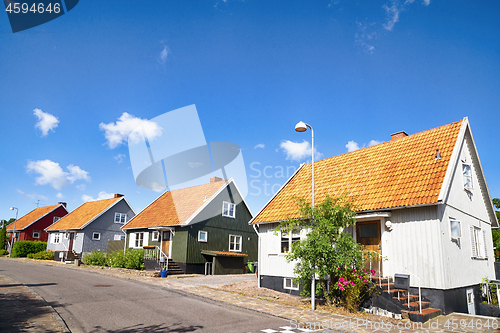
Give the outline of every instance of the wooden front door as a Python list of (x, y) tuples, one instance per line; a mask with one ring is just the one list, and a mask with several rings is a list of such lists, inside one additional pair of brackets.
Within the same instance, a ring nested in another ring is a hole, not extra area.
[[(383, 272), (378, 272), (379, 268), (379, 261), (380, 263), (380, 270), (382, 270), (381, 253), (382, 255), (381, 246), (381, 240), (380, 221), (356, 222), (356, 234), (357, 242), (363, 245), (365, 249), (374, 252), (378, 253), (378, 255), (373, 254), (378, 258), (371, 260), (371, 268), (381, 274)], [(370, 268), (370, 262), (368, 262), (365, 268)]]
[(166, 255), (170, 257), (169, 251), (170, 239), (170, 231), (163, 231), (162, 236), (162, 250)]
[(75, 235), (74, 231), (69, 233), (69, 238), (68, 251), (71, 252), (73, 251), (73, 246)]

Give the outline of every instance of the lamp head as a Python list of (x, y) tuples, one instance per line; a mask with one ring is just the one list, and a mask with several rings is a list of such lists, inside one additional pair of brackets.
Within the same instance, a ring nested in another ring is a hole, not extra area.
[(300, 121), (300, 122), (296, 124), (295, 129), (298, 132), (303, 132), (307, 130), (307, 126), (304, 122)]
[(10, 207), (10, 210), (14, 210), (15, 208), (14, 207)]

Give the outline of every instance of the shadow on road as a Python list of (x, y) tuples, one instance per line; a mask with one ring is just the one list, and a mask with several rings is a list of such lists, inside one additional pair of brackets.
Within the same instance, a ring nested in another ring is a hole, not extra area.
[(192, 326), (194, 325), (186, 326), (180, 326), (180, 324), (174, 324), (170, 326), (165, 324), (157, 325), (148, 325), (139, 324), (132, 326), (123, 328), (116, 330), (107, 330), (103, 329), (99, 326), (94, 327), (94, 328), (90, 333), (106, 332), (111, 333), (133, 333), (131, 332), (138, 333), (143, 333), (150, 332), (154, 333), (159, 332), (179, 332), (177, 333), (186, 332), (194, 332), (205, 327), (201, 326)]

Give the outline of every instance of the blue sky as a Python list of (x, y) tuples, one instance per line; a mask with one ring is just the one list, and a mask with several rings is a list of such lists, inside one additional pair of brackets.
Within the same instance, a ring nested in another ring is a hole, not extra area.
[(81, 1), (72, 11), (50, 22), (22, 32), (12, 33), (6, 13), (0, 16), (0, 111), (2, 118), (0, 125), (0, 220), (16, 216), (8, 207), (18, 206), (20, 217), (39, 205), (50, 205), (64, 200), (71, 211), (86, 201), (122, 192), (136, 211), (140, 211), (157, 197), (160, 193), (138, 187), (133, 176), (126, 140), (131, 121), (148, 120), (175, 109), (195, 104), (207, 142), (232, 142), (241, 147), (248, 177), (247, 201), (253, 213), (257, 213), (293, 170), (308, 159), (310, 132), (296, 133), (294, 125), (301, 120), (313, 125), (318, 158), (324, 158), (344, 153), (353, 148), (390, 140), (390, 134), (402, 130), (410, 134), (453, 122), (468, 116), (492, 197), (500, 197), (498, 111), (500, 91), (500, 4), (488, 1), (382, 0), (274, 1), (205, 0), (201, 1)]

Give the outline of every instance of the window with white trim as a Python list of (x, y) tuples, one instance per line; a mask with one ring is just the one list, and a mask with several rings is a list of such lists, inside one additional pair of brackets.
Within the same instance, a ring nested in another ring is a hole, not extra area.
[(101, 234), (102, 233), (94, 232), (93, 231), (92, 240), (100, 240)]
[(59, 244), (60, 242), (60, 233), (53, 233), (52, 236), (52, 243), (55, 244)]
[(450, 219), (450, 234), (452, 239), (459, 239), (461, 236), (461, 228), (460, 221), (458, 221), (454, 219)]
[(159, 231), (153, 231), (152, 234), (152, 241), (159, 241)]
[(282, 232), (281, 235), (281, 253), (289, 253), (292, 247), (292, 244), (298, 241), (300, 241), (300, 233), (298, 232), (294, 232), (291, 231), (287, 232)]
[(40, 238), (40, 231), (33, 231), (32, 236), (32, 238), (38, 238), (36, 239)]
[(487, 250), (486, 243), (487, 245), (486, 239), (487, 241), (486, 231), (476, 227), (470, 225), (471, 248), (472, 254), (472, 258), (483, 259), (487, 259)]
[(229, 251), (234, 252), (241, 252), (242, 246), (242, 236), (234, 235), (229, 235)]
[(125, 240), (125, 235), (123, 234), (115, 234), (114, 236), (114, 240), (117, 241), (121, 240)]
[(463, 178), (464, 188), (468, 190), (472, 190), (473, 188), (472, 176), (472, 172), (471, 165), (466, 163), (463, 163), (462, 166)]
[(208, 240), (208, 232), (206, 231), (200, 231), (202, 230), (198, 231), (198, 242), (207, 242)]
[(53, 219), (53, 223), (54, 223), (61, 219), (61, 217), (54, 216)]
[(116, 223), (125, 224), (126, 222), (127, 215), (123, 213), (115, 213), (115, 217), (114, 222)]
[(142, 232), (137, 232), (139, 233), (135, 233), (135, 246), (136, 248), (143, 247), (144, 241), (144, 233)]
[(223, 201), (222, 214), (222, 216), (226, 217), (235, 218), (235, 204), (229, 202)]
[(284, 289), (295, 290), (299, 290), (299, 285), (294, 283), (292, 278), (284, 278)]

